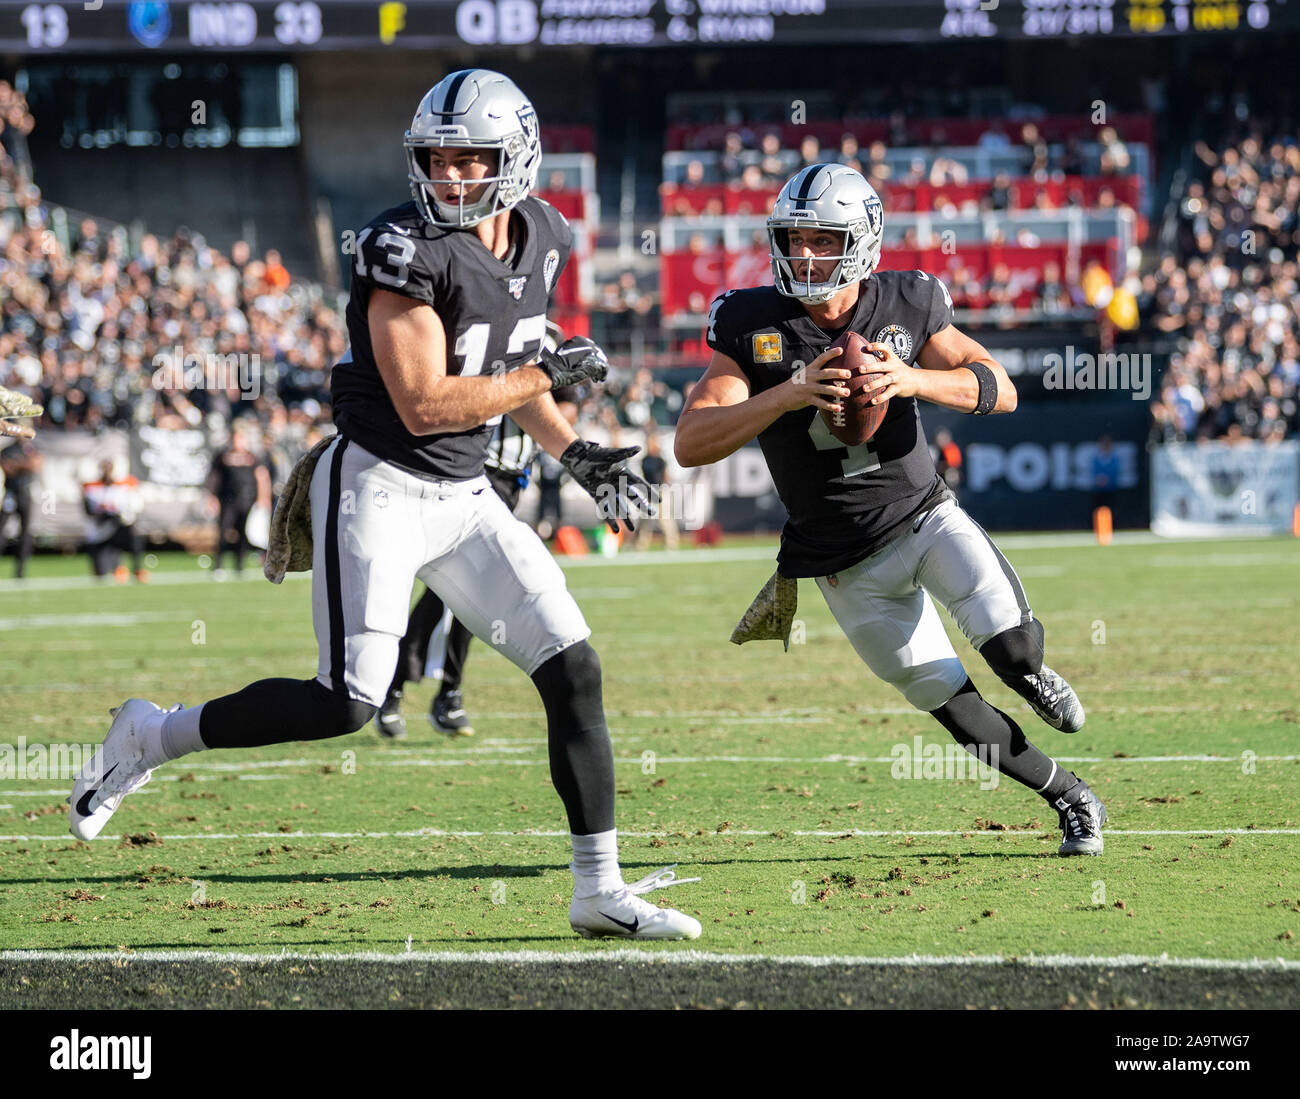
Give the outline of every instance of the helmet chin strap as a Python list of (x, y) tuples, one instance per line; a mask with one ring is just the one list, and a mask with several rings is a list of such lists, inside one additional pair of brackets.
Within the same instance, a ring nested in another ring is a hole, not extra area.
[[(790, 267), (793, 285), (805, 287), (807, 293), (799, 296), (800, 300), (814, 304), (820, 304), (830, 300), (843, 286), (835, 284), (845, 263), (842, 257), (832, 272), (830, 279), (825, 282), (814, 283), (807, 279), (794, 278), (793, 267)], [(823, 291), (814, 292), (812, 287), (830, 287)], [(787, 265), (790, 266), (790, 261), (787, 257)], [(810, 267), (810, 277), (812, 272)]]
[[(495, 204), (499, 182), (494, 180), (479, 200), (468, 207), (464, 200), (464, 188), (456, 204), (440, 202), (430, 186), (429, 191), (433, 206), (445, 221), (464, 227), (470, 227), (465, 224), (465, 210), (486, 206), (490, 207)], [(475, 224), (492, 216), (497, 210), (490, 209), (471, 224)]]

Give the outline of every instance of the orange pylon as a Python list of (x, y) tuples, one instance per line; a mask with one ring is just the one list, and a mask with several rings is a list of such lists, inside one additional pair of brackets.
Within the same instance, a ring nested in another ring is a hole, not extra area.
[(1109, 545), (1112, 540), (1113, 528), (1112, 513), (1108, 507), (1103, 506), (1095, 509), (1093, 515), (1093, 528), (1099, 545)]

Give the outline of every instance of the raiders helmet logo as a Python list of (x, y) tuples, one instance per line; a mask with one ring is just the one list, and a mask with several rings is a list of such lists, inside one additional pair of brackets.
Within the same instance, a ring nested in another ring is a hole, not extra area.
[(511, 295), (517, 300), (521, 299), (527, 280), (527, 276), (510, 278), (508, 284), (508, 289)]
[(891, 323), (882, 327), (876, 335), (873, 342), (888, 344), (894, 351), (898, 358), (906, 362), (910, 361), (913, 345), (913, 338), (910, 332), (899, 324)]
[(557, 249), (550, 249), (544, 258), (543, 271), (544, 283), (548, 293), (552, 290), (559, 267), (559, 254)]
[(534, 107), (530, 105), (517, 111), (517, 114), (526, 144), (532, 145), (538, 141), (539, 129), (537, 117)]
[(875, 195), (864, 201), (868, 224), (871, 234), (875, 235), (881, 233), (883, 218), (883, 206), (881, 200)]

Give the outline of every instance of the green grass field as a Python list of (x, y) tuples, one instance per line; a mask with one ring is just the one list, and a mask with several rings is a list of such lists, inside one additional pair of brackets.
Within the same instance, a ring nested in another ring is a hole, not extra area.
[[(1069, 738), (1044, 727), (952, 630), (975, 683), (1045, 750), (1088, 779), (1111, 813), (1103, 858), (1058, 859), (1056, 813), (1011, 781), (892, 777), (895, 747), (952, 742), (859, 663), (810, 582), (800, 590), (804, 644), (728, 644), (730, 630), (773, 566), (763, 546), (581, 564), (567, 573), (604, 663), (606, 704), (615, 746), (623, 862), (629, 881), (668, 863), (701, 880), (652, 895), (698, 916), (705, 932), (697, 944), (650, 944), (647, 957), (665, 1004), (1140, 1005), (1300, 1004), (1300, 701), (1293, 664), (1300, 647), (1300, 545), (1291, 540), (1170, 544), (1141, 539), (1100, 549), (1076, 538), (1001, 538), (1047, 631), (1048, 661), (1075, 685), (1090, 715), (1082, 732)], [(0, 951), (0, 1006), (67, 1004), (75, 990), (99, 989), (97, 1007), (134, 1002), (126, 989), (152, 989), (150, 1006), (520, 1003), (584, 1006), (623, 1002), (574, 957), (615, 960), (627, 948), (573, 937), (566, 918), (571, 883), (563, 809), (549, 782), (541, 709), (529, 680), (483, 644), (473, 646), (464, 689), (478, 736), (451, 743), (423, 721), (433, 684), (408, 693), (409, 740), (386, 744), (370, 730), (337, 740), (193, 756), (159, 770), (92, 845), (70, 839), (64, 802), (70, 779), (0, 777)], [(311, 676), (316, 666), (308, 581), (216, 583), (181, 557), (163, 559), (151, 586), (88, 585), (82, 560), (40, 560), (26, 588), (0, 583), (0, 678), (7, 702), (4, 743), (98, 743), (111, 707), (131, 696), (192, 704), (268, 675)], [(792, 981), (790, 966), (841, 958), (845, 977)], [(996, 963), (1031, 956), (1061, 960), (1049, 981)], [(1173, 981), (1125, 956), (1187, 961)], [(355, 976), (361, 964), (382, 967), (385, 978)], [(1094, 959), (1086, 982), (1074, 977), (1080, 959)], [(871, 994), (857, 966), (877, 966)], [(1216, 971), (1213, 962), (1264, 964)], [(206, 969), (187, 951), (213, 952)], [(680, 952), (679, 968), (653, 961)], [(363, 964), (338, 956), (384, 955)]]

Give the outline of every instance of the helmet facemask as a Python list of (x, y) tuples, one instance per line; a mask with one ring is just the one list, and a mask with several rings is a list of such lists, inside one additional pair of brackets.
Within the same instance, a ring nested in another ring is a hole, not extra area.
[[(776, 288), (781, 294), (810, 304), (824, 303), (841, 290), (871, 276), (879, 262), (883, 240), (883, 205), (875, 190), (857, 170), (835, 163), (820, 163), (807, 166), (786, 182), (775, 200), (767, 224), (770, 257)], [(789, 232), (795, 228), (806, 234), (820, 231), (844, 234), (839, 256), (813, 256), (804, 277), (796, 275), (796, 265), (802, 266), (806, 258), (790, 255)], [(837, 261), (831, 275), (822, 282), (814, 282), (814, 264), (824, 265), (829, 260)]]
[[(535, 185), (542, 155), (537, 116), (530, 102), (509, 79), (488, 70), (474, 69), (451, 74), (426, 94), (404, 139), (412, 195), (422, 216), (438, 228), (467, 229), (523, 202)], [(496, 165), (490, 174), (478, 179), (454, 180), (430, 177), (428, 151), (437, 148), (469, 149), (480, 152), (496, 151)], [(460, 194), (455, 202), (439, 202), (434, 186), (460, 186)], [(475, 202), (466, 202), (466, 191), (483, 187)]]
[[(442, 142), (426, 139), (406, 142), (408, 177), (418, 209), (429, 222), (441, 228), (463, 229), (471, 227), (503, 210), (513, 207), (527, 192), (512, 201), (506, 201), (505, 196), (518, 190), (509, 177), (501, 174), (499, 167), (501, 157), (499, 147), (494, 145), (480, 145), (453, 138), (444, 147)], [(441, 147), (479, 150), (498, 150), (498, 166), (482, 178), (434, 178), (429, 174), (430, 150)], [(460, 194), (455, 202), (439, 202), (434, 187), (442, 185), (460, 187)], [(471, 203), (466, 202), (466, 192), (483, 188), (477, 200)]]
[[(872, 256), (866, 246), (869, 240), (869, 228), (866, 219), (844, 224), (832, 225), (805, 219), (780, 219), (773, 217), (768, 220), (767, 230), (775, 284), (780, 294), (813, 304), (825, 303), (840, 290), (870, 276), (878, 262), (879, 252)], [(807, 233), (822, 231), (842, 234), (844, 242), (839, 255), (802, 257), (789, 255), (789, 230), (797, 228)], [(833, 260), (838, 261), (829, 278), (823, 282), (812, 282), (816, 266)], [(795, 264), (807, 267), (807, 275), (802, 278), (796, 274)]]

